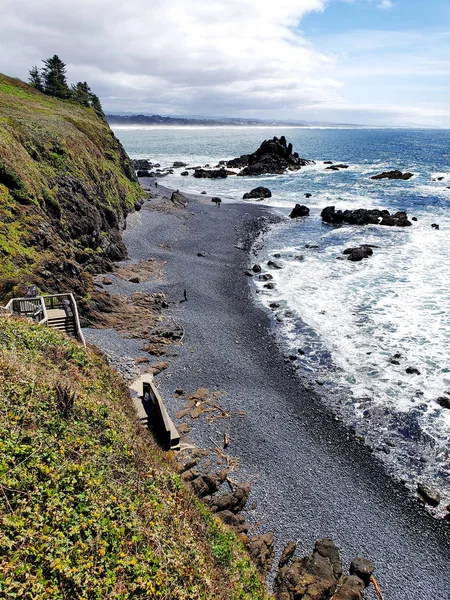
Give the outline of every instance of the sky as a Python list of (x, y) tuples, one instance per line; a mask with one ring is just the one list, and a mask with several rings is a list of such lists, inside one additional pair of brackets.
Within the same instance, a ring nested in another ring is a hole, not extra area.
[(196, 115), (363, 124), (386, 126), (450, 127), (450, 0), (126, 0), (0, 0), (0, 72), (27, 80), (29, 68), (56, 53), (67, 64), (69, 82), (86, 81), (100, 98), (105, 111), (174, 115)]

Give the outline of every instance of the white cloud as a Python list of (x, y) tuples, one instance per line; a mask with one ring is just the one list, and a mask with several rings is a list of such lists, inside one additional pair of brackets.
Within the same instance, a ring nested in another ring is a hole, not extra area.
[(3, 0), (0, 28), (0, 71), (25, 77), (29, 68), (40, 59), (56, 53), (68, 63), (69, 76), (86, 79), (99, 94), (106, 108), (112, 110), (133, 109), (133, 104), (140, 106), (140, 110), (158, 110), (168, 113), (190, 113), (219, 114), (260, 108), (266, 111), (295, 110), (307, 105), (332, 100), (339, 85), (329, 73), (333, 60), (313, 47), (295, 30), (305, 13), (324, 10), (326, 0), (149, 0), (112, 1), (108, 0), (41, 0), (33, 4), (26, 0), (7, 0)]
[(382, 9), (391, 9), (394, 5), (392, 1), (390, 0), (381, 0), (381, 1), (378, 6)]

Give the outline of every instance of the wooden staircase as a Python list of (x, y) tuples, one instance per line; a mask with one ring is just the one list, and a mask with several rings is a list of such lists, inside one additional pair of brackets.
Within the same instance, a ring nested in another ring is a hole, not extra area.
[(14, 298), (1, 310), (5, 314), (16, 314), (33, 320), (39, 324), (47, 326), (59, 330), (72, 337), (77, 338), (84, 346), (86, 346), (79, 319), (77, 305), (72, 293), (56, 294), (45, 296), (38, 296), (31, 298)]

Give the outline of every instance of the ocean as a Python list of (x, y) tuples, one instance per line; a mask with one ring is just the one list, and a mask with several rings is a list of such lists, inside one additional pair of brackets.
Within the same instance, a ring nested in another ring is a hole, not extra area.
[[(165, 168), (180, 160), (191, 166), (211, 164), (255, 151), (263, 140), (283, 134), (301, 156), (317, 163), (287, 174), (255, 177), (230, 177), (221, 181), (181, 176), (182, 168), (163, 179), (166, 186), (197, 193), (203, 190), (224, 200), (243, 202), (243, 194), (260, 185), (270, 188), (273, 197), (259, 203), (286, 217), (296, 202), (310, 207), (310, 217), (284, 220), (265, 234), (254, 261), (263, 264), (277, 254), (284, 268), (272, 271), (276, 289), (266, 290), (262, 281), (254, 283), (254, 300), (268, 309), (273, 302), (280, 305), (273, 313), (276, 332), (287, 353), (297, 357), (298, 372), (308, 384), (316, 387), (336, 414), (364, 438), (392, 474), (414, 490), (418, 480), (426, 482), (450, 500), (450, 410), (441, 407), (436, 399), (450, 393), (450, 130), (436, 130), (260, 127), (113, 127), (131, 158), (147, 158)], [(391, 211), (404, 210), (418, 220), (408, 229), (377, 226), (332, 226), (322, 223), (319, 212), (328, 205), (338, 209), (379, 208)], [(339, 259), (344, 249), (362, 244), (375, 245), (373, 256), (357, 264)], [(415, 173), (409, 181), (371, 180), (371, 175), (394, 169)], [(326, 170), (326, 161), (349, 164), (349, 168), (338, 172)], [(418, 371), (409, 375), (407, 367)], [(439, 223), (439, 231), (430, 226)]]

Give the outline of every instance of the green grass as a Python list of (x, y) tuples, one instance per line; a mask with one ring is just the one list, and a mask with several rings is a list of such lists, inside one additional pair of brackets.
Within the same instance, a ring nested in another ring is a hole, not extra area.
[[(0, 236), (5, 237), (0, 242), (0, 299), (12, 294), (24, 283), (35, 283), (40, 287), (46, 284), (39, 276), (51, 254), (57, 263), (73, 259), (78, 251), (87, 245), (82, 238), (100, 225), (106, 231), (111, 227), (106, 217), (113, 213), (117, 223), (123, 222), (123, 216), (144, 194), (136, 181), (128, 158), (106, 122), (97, 116), (93, 109), (85, 108), (70, 100), (61, 100), (44, 95), (24, 83), (0, 74), (0, 222), (4, 224)], [(44, 231), (46, 240), (35, 235), (36, 231)], [(89, 205), (89, 212), (82, 208), (83, 203)], [(30, 255), (30, 243), (34, 249)], [(22, 236), (16, 235), (19, 228)]]
[[(0, 597), (34, 599), (84, 599), (89, 600), (162, 598), (168, 600), (265, 600), (265, 588), (238, 539), (184, 488), (166, 456), (157, 448), (151, 437), (136, 424), (127, 390), (117, 374), (97, 355), (57, 332), (22, 321), (0, 317)], [(58, 398), (58, 385), (75, 398), (73, 406), (66, 409)]]

